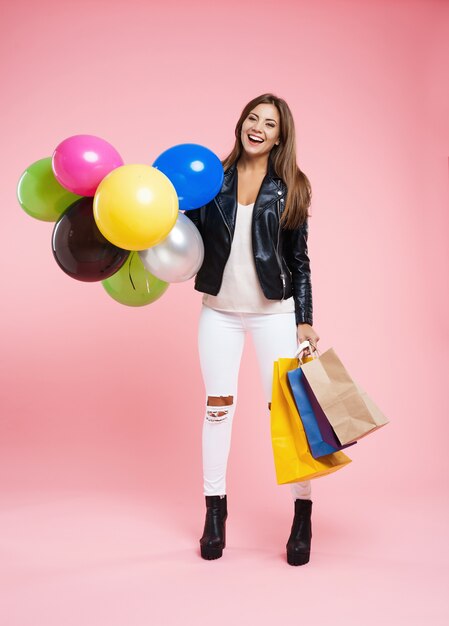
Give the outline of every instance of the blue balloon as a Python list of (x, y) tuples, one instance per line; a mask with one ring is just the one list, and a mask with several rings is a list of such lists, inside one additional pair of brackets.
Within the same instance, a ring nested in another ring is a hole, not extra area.
[(223, 184), (224, 173), (221, 161), (210, 149), (198, 144), (188, 143), (173, 146), (160, 154), (152, 165), (165, 174), (175, 187), (178, 197), (180, 210), (186, 211), (204, 206), (218, 194)]

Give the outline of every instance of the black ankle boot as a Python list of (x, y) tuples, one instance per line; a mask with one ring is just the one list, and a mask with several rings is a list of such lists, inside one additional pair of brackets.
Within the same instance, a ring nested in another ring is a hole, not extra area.
[(214, 495), (212, 496), (205, 496), (206, 504), (207, 509), (203, 534), (200, 540), (201, 552), (202, 558), (210, 560), (220, 558), (226, 544), (225, 539), (225, 524), (227, 517), (227, 496)]
[(310, 557), (310, 549), (312, 533), (311, 526), (311, 519), (312, 501), (305, 499), (295, 499), (295, 512), (290, 536), (286, 545), (287, 551), (287, 560), (290, 565), (301, 565), (307, 563)]

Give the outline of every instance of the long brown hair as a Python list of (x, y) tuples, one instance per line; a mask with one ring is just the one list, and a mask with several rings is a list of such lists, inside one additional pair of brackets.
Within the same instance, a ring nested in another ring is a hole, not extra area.
[(235, 143), (231, 153), (221, 162), (225, 171), (236, 161), (240, 158), (243, 150), (241, 139), (241, 130), (244, 121), (252, 109), (261, 103), (271, 104), (277, 107), (280, 118), (280, 144), (273, 147), (269, 155), (276, 175), (282, 179), (287, 187), (287, 193), (285, 207), (281, 217), (281, 223), (285, 229), (294, 229), (300, 227), (309, 216), (308, 209), (311, 203), (311, 187), (309, 179), (298, 167), (296, 159), (296, 138), (294, 120), (290, 109), (285, 100), (270, 93), (266, 93), (251, 100), (244, 107), (235, 127)]

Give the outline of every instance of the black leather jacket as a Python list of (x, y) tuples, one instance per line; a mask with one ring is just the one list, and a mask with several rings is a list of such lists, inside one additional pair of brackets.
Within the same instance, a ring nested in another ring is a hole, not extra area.
[[(308, 219), (299, 229), (289, 230), (280, 228), (279, 219), (283, 209), (287, 188), (283, 180), (276, 176), (269, 158), (267, 174), (263, 180), (253, 209), (252, 226), (252, 244), (256, 270), (263, 293), (269, 300), (282, 300), (294, 295), (296, 324), (303, 323), (313, 324), (312, 293), (310, 263), (307, 246), (308, 228)], [(237, 202), (237, 161), (225, 173), (221, 191), (207, 204), (202, 207), (185, 212), (201, 233), (205, 250), (203, 263), (196, 276), (194, 286), (196, 290), (214, 295), (218, 294), (221, 286), (224, 269), (229, 256), (236, 222)]]

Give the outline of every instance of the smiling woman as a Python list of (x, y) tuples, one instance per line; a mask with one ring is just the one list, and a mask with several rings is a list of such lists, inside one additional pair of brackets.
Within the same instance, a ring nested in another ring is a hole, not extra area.
[[(312, 298), (309, 260), (307, 250), (307, 221), (311, 195), (310, 182), (296, 164), (294, 121), (286, 101), (272, 94), (264, 94), (247, 103), (236, 125), (234, 149), (222, 162), (225, 174), (221, 190), (207, 206), (185, 212), (201, 233), (205, 250), (203, 263), (195, 278), (195, 289), (203, 293), (198, 340), (201, 368), (207, 396), (202, 436), (204, 492), (206, 500), (206, 517), (203, 534), (200, 540), (201, 556), (206, 559), (220, 558), (225, 544), (225, 524), (227, 517), (226, 473), (231, 440), (232, 425), (236, 407), (238, 375), (246, 335), (250, 331), (255, 346), (268, 409), (271, 402), (273, 363), (280, 357), (294, 355), (298, 344), (308, 338), (313, 346), (320, 339), (312, 327)], [(288, 562), (295, 566), (309, 561), (311, 530), (311, 481), (307, 480), (289, 484), (295, 504), (295, 516), (287, 546)]]

